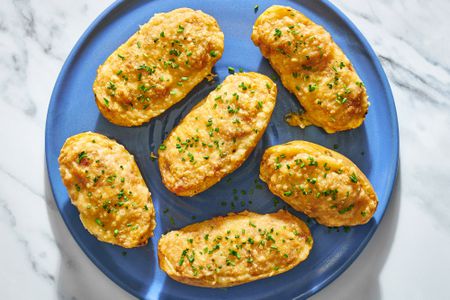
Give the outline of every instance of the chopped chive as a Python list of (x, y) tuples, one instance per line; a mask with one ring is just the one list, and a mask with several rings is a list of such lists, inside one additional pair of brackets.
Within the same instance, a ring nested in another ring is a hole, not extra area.
[(354, 183), (357, 183), (358, 181), (358, 179), (355, 173), (353, 171), (352, 175), (349, 176), (350, 180)]
[(79, 153), (77, 161), (79, 163), (85, 158), (87, 158), (87, 153), (84, 151), (83, 151)]
[(278, 38), (281, 37), (282, 33), (280, 29), (276, 28), (275, 31), (274, 36)]
[(344, 214), (350, 211), (354, 206), (354, 204), (353, 204), (349, 205), (349, 206), (338, 211), (340, 215), (341, 214)]
[(292, 195), (292, 191), (286, 191), (285, 193), (284, 191), (284, 196), (291, 196)]
[(310, 84), (308, 87), (309, 92), (312, 92), (316, 90), (317, 88), (316, 84)]

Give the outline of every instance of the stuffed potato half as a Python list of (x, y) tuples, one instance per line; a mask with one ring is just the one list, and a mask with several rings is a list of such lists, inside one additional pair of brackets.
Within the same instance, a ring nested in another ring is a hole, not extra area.
[(181, 8), (169, 12), (156, 14), (122, 45), (110, 55), (98, 69), (93, 88), (97, 105), (100, 111), (106, 119), (115, 124), (123, 126), (135, 126), (140, 125), (159, 115), (173, 105), (180, 101), (198, 84), (210, 73), (213, 66), (221, 57), (224, 46), (224, 36), (215, 19), (205, 13), (187, 8)]
[(172, 130), (159, 149), (159, 167), (164, 185), (172, 192), (180, 196), (192, 196), (207, 189), (238, 168), (243, 163), (253, 150), (261, 138), (270, 120), (276, 101), (277, 87), (267, 76), (257, 73), (239, 73), (229, 76), (212, 92), (189, 112), (176, 128)]
[(307, 258), (313, 245), (313, 241), (310, 231), (304, 222), (284, 210), (264, 215), (246, 211), (237, 214), (231, 213), (224, 217), (218, 217), (202, 222), (190, 225), (177, 231), (172, 231), (162, 236), (158, 243), (158, 255), (160, 268), (176, 281), (195, 286), (216, 288), (233, 286), (277, 275), (292, 269)]
[(327, 226), (350, 226), (364, 224), (368, 222), (376, 211), (378, 201), (377, 196), (370, 182), (355, 164), (343, 155), (319, 145), (303, 141), (293, 141), (288, 143), (271, 147), (266, 150), (263, 156), (260, 167), (260, 177), (268, 186), (272, 193), (280, 197), (295, 209), (315, 219), (320, 223)]
[(255, 45), (259, 47), (264, 57), (268, 59), (272, 66), (279, 75), (284, 86), (295, 95), (305, 111), (302, 115), (291, 114), (286, 118), (289, 124), (303, 127), (311, 124), (321, 127), (328, 133), (356, 128), (361, 125), (368, 110), (368, 97), (363, 83), (350, 62), (343, 52), (323, 27), (316, 24), (295, 9), (289, 7), (276, 5), (269, 8), (259, 16), (254, 25), (251, 37)]
[(87, 230), (101, 241), (129, 248), (145, 245), (151, 236), (156, 225), (155, 218), (155, 213), (150, 193), (142, 177), (134, 158), (123, 146), (101, 134), (85, 132), (73, 136), (67, 139), (60, 152), (59, 161), (61, 178), (68, 191), (72, 204), (78, 209), (82, 223)]

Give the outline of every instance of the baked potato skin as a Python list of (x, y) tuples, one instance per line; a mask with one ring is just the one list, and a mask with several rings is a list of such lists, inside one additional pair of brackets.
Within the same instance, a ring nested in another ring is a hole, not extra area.
[(187, 8), (181, 8), (165, 13), (157, 14), (153, 17), (122, 45), (110, 55), (107, 59), (98, 69), (93, 88), (97, 105), (100, 111), (106, 119), (115, 124), (123, 126), (138, 126), (157, 116), (182, 99), (199, 83), (210, 73), (213, 66), (221, 57), (224, 46), (224, 36), (215, 19), (205, 13)]
[(313, 143), (302, 141), (293, 141), (288, 143), (271, 147), (266, 150), (263, 156), (260, 167), (260, 177), (268, 186), (272, 193), (280, 197), (295, 209), (315, 219), (321, 224), (328, 226), (353, 226), (367, 223), (376, 211), (378, 200), (375, 191), (366, 177), (353, 162), (339, 153)]
[(224, 217), (218, 217), (202, 222), (190, 225), (182, 229), (170, 232), (162, 236), (158, 243), (158, 255), (160, 268), (175, 280), (190, 285), (214, 288), (229, 287), (273, 276), (288, 271), (307, 258), (313, 245), (313, 241), (310, 231), (304, 222), (284, 210), (275, 213), (263, 215), (246, 211), (236, 214), (232, 213)]
[(155, 213), (150, 193), (132, 156), (123, 146), (101, 134), (86, 132), (68, 138), (62, 148), (59, 156), (60, 174), (69, 194), (72, 203), (78, 209), (82, 223), (87, 230), (101, 241), (129, 248), (145, 245), (151, 236), (156, 225), (155, 218)]
[(364, 85), (348, 59), (324, 28), (314, 23), (299, 12), (290, 7), (274, 5), (269, 8), (259, 16), (254, 25), (251, 37), (255, 45), (259, 47), (264, 57), (268, 59), (272, 66), (279, 75), (284, 86), (297, 97), (305, 112), (302, 116), (303, 123), (297, 124), (302, 127), (312, 124), (321, 127), (328, 133), (347, 130), (359, 127), (362, 123), (368, 110), (368, 98)]
[(276, 102), (277, 87), (269, 78), (261, 74), (251, 72), (230, 75), (211, 93), (191, 110), (180, 123), (168, 136), (160, 147), (158, 161), (163, 183), (172, 192), (180, 196), (192, 196), (207, 189), (238, 168), (243, 163), (253, 150), (262, 136), (268, 124)]

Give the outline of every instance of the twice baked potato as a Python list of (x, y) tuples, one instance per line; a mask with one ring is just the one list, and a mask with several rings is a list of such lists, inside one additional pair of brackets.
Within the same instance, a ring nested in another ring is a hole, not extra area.
[(107, 59), (98, 69), (93, 88), (97, 105), (101, 113), (112, 123), (123, 126), (135, 126), (140, 125), (159, 115), (176, 103), (180, 101), (199, 83), (210, 73), (213, 66), (221, 57), (224, 46), (224, 36), (215, 19), (205, 13), (187, 8), (181, 8), (165, 13), (156, 14), (122, 45), (110, 55)]
[(324, 28), (316, 24), (294, 9), (289, 7), (276, 5), (269, 8), (259, 16), (254, 25), (251, 37), (255, 45), (259, 47), (264, 57), (268, 59), (271, 65), (280, 76), (283, 84), (299, 101), (305, 111), (302, 115), (289, 114), (287, 120), (292, 125), (297, 125), (303, 128), (311, 124), (321, 127), (328, 133), (352, 129), (360, 126), (364, 120), (369, 105), (365, 87), (349, 60)]
[(132, 156), (123, 146), (101, 134), (86, 132), (68, 138), (61, 150), (59, 157), (60, 172), (63, 182), (67, 189), (72, 203), (78, 209), (82, 223), (87, 230), (101, 241), (129, 248), (145, 245), (151, 236), (156, 225), (154, 209), (150, 193)]
[(202, 222), (191, 225), (179, 230), (170, 232), (162, 236), (158, 243), (158, 255), (160, 268), (176, 281), (195, 286), (216, 288), (233, 286), (273, 276), (288, 271), (307, 258), (312, 247), (313, 241), (310, 231), (304, 222), (284, 210), (275, 213), (263, 215), (246, 211), (236, 214), (232, 213), (224, 217), (218, 217)]
[(354, 163), (344, 156), (336, 152), (319, 145), (303, 141), (293, 141), (288, 143), (271, 147), (266, 150), (261, 161), (260, 172), (260, 177), (268, 186), (272, 193), (280, 197), (295, 209), (315, 219), (321, 224), (328, 226), (350, 226), (364, 224), (368, 222), (376, 211), (378, 201), (377, 196), (369, 181)]
[(207, 189), (238, 168), (250, 154), (262, 136), (270, 120), (276, 101), (277, 87), (269, 78), (261, 74), (251, 72), (249, 73), (239, 73), (229, 76), (212, 92), (189, 112), (176, 128), (172, 130), (159, 149), (159, 167), (164, 185), (172, 192), (180, 196), (192, 196)]

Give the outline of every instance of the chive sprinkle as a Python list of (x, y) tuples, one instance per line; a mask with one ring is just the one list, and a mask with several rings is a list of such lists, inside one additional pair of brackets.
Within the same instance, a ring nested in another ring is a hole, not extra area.
[(358, 181), (358, 179), (355, 173), (353, 171), (352, 175), (349, 176), (350, 180), (354, 183), (357, 183)]
[(77, 161), (79, 163), (85, 158), (87, 158), (87, 153), (84, 151), (83, 151), (79, 153)]
[(292, 191), (286, 191), (285, 193), (284, 191), (284, 196), (291, 196), (292, 195)]

